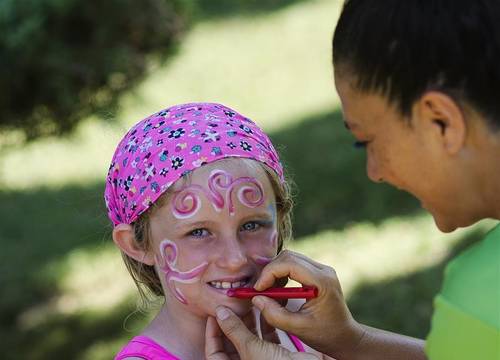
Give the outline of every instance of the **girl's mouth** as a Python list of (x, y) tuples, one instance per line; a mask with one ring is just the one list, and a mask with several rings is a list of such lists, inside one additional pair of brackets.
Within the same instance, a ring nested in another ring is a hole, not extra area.
[(248, 277), (242, 279), (238, 281), (212, 281), (208, 282), (209, 286), (216, 289), (227, 290), (227, 289), (245, 287), (248, 285), (250, 281), (250, 277)]

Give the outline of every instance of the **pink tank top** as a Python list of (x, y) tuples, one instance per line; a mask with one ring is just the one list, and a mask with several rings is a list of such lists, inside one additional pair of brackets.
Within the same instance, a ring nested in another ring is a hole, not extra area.
[[(114, 360), (120, 360), (125, 359), (128, 357), (137, 357), (146, 360), (181, 360), (170, 353), (164, 348), (148, 337), (144, 336), (136, 336), (117, 354)], [(300, 340), (293, 335), (287, 334), (298, 352), (305, 352), (304, 347)]]

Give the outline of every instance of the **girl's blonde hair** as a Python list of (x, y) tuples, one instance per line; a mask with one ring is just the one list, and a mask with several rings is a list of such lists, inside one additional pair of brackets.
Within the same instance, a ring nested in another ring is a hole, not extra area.
[[(282, 183), (276, 173), (266, 165), (251, 159), (239, 158), (238, 161), (242, 161), (246, 163), (250, 166), (255, 165), (260, 166), (266, 174), (274, 191), (276, 203), (278, 239), (278, 254), (282, 250), (285, 242), (291, 239), (292, 235), (292, 213), (293, 203), (290, 185), (285, 179)], [(134, 281), (138, 290), (143, 303), (147, 303), (148, 295), (164, 296), (162, 285), (154, 266), (145, 264), (130, 257), (122, 251), (122, 257), (128, 270)], [(169, 200), (171, 193), (172, 186), (144, 213), (132, 224), (137, 244), (145, 251), (151, 251), (151, 238), (150, 219), (156, 210), (161, 207)], [(233, 159), (225, 159), (217, 161), (230, 161)]]

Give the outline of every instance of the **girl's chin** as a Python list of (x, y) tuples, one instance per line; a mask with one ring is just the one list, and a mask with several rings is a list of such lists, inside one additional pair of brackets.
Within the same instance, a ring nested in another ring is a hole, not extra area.
[(248, 300), (238, 300), (238, 303), (234, 302), (229, 303), (231, 302), (217, 304), (209, 311), (209, 315), (215, 317), (216, 315), (214, 310), (218, 307), (216, 306), (222, 305), (228, 308), (232, 311), (239, 317), (243, 317), (249, 313), (252, 309), (252, 303)]

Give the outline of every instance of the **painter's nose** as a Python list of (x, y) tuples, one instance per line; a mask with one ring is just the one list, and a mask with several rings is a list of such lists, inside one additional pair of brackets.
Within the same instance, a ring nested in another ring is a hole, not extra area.
[(367, 154), (367, 162), (366, 167), (367, 175), (371, 181), (379, 183), (379, 182), (383, 182), (383, 178), (381, 172), (380, 173), (380, 168), (377, 162), (374, 158), (374, 157)]

